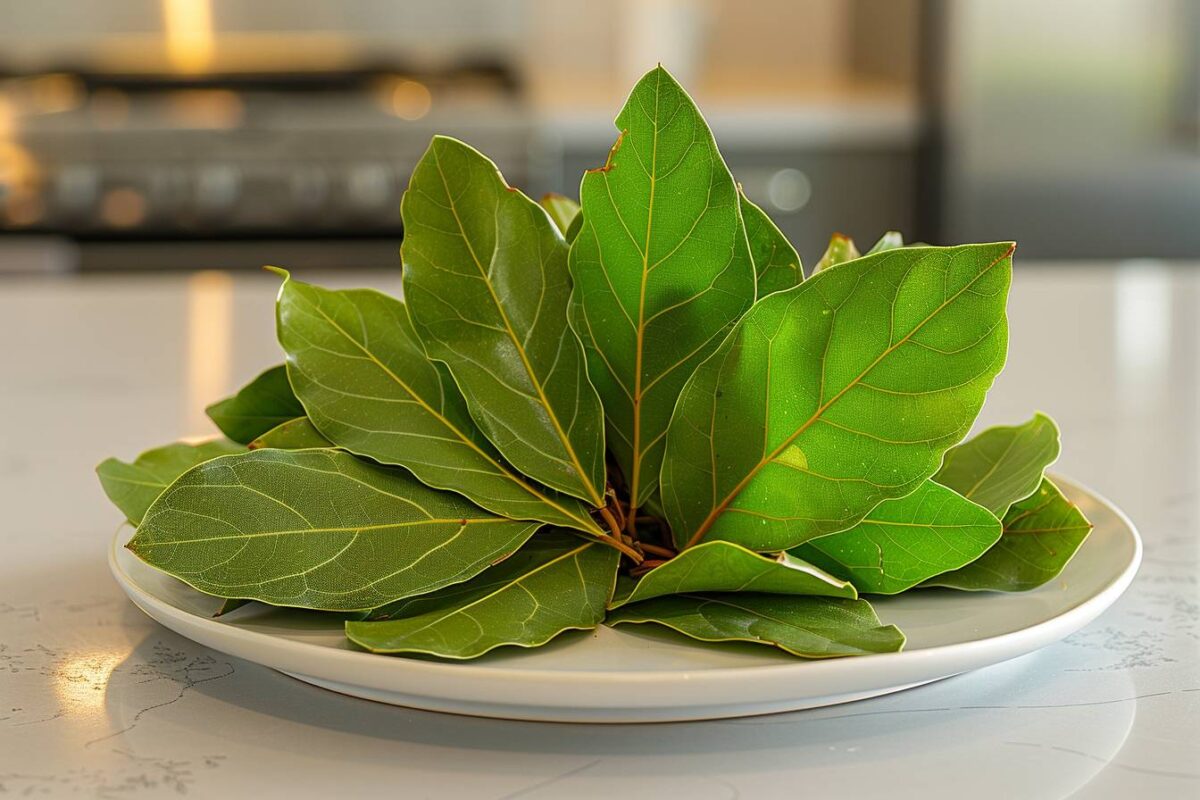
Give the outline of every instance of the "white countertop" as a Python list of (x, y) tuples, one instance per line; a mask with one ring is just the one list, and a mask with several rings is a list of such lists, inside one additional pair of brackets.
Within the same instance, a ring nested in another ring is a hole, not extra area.
[[(91, 468), (106, 455), (129, 458), (149, 446), (209, 431), (201, 408), (276, 360), (271, 307), (278, 282), (267, 274), (0, 279), (0, 772), (0, 797), (285, 797), (522, 798), (779, 797), (1166, 798), (1200, 794), (1200, 314), (1200, 264), (1167, 267), (1151, 263), (1049, 267), (1019, 261), (1010, 310), (1013, 329), (1009, 365), (992, 392), (981, 423), (1020, 422), (1037, 408), (1056, 416), (1063, 430), (1065, 450), (1056, 470), (1093, 486), (1123, 507), (1140, 527), (1147, 547), (1143, 569), (1125, 598), (1093, 624), (1060, 644), (1011, 662), (880, 699), (798, 713), (711, 723), (598, 727), (493, 721), (406, 710), (339, 696), (193, 644), (147, 620), (121, 593), (106, 571), (105, 548), (120, 518), (101, 493)], [(397, 288), (395, 276), (304, 276), (306, 280)]]

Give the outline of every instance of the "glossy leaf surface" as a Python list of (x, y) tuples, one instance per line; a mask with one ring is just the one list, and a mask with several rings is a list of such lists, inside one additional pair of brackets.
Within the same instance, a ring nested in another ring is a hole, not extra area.
[(662, 490), (665, 512), (679, 548), (710, 539), (731, 540), (758, 551), (789, 549), (807, 540), (850, 528), (882, 501), (911, 493), (940, 467), (943, 452), (961, 439), (971, 425), (1007, 354), (1005, 303), (1011, 274), (1011, 243), (944, 248), (904, 248), (854, 260), (760, 301), (689, 381), (680, 398), (669, 432)]
[(620, 554), (614, 549), (562, 532), (544, 532), (528, 542), (521, 550), (470, 581), (430, 594), (397, 603), (379, 612), (392, 617), (384, 621), (356, 621), (346, 623), (347, 637), (362, 647), (378, 653), (422, 653), (457, 659), (472, 659), (500, 646), (538, 647), (566, 630), (594, 628), (604, 617), (605, 607), (613, 588)]
[(1059, 433), (1053, 420), (1039, 413), (1022, 425), (992, 427), (947, 451), (941, 467), (932, 479), (989, 510), (1002, 519), (1012, 504), (1033, 494), (1040, 485), (1044, 470), (1056, 460), (1060, 452)]
[(152, 449), (141, 454), (131, 463), (109, 458), (97, 466), (96, 471), (104, 491), (112, 503), (117, 506), (131, 523), (137, 525), (156, 498), (179, 476), (196, 465), (217, 457), (243, 451), (243, 446), (225, 439), (217, 439), (198, 444), (176, 443)]
[(540, 483), (600, 506), (604, 505), (605, 477), (603, 408), (587, 374), (582, 344), (566, 322), (571, 288), (567, 264), (568, 247), (543, 208), (507, 185), (493, 163), (465, 144), (446, 137), (435, 137), (415, 170), (402, 202), (404, 293), (414, 327), (430, 357), (445, 362), (464, 394), (472, 417), (507, 461)]
[(400, 469), (373, 466), (343, 451), (263, 449), (208, 461), (182, 475), (151, 507), (128, 546), (141, 559), (204, 592), (221, 597), (258, 600), (276, 605), (332, 610), (367, 609), (466, 580), (518, 549), (533, 533), (540, 523), (505, 519), (478, 508), (454, 494), (431, 489)]
[(583, 227), (571, 248), (570, 261), (574, 285), (572, 323), (587, 347), (590, 375), (604, 402), (609, 448), (613, 450), (636, 508), (646, 502), (657, 486), (667, 425), (679, 391), (697, 364), (708, 355), (755, 299), (755, 274), (739, 212), (736, 186), (701, 115), (689, 97), (666, 71), (658, 67), (639, 81), (615, 123), (621, 133), (604, 167), (587, 172), (581, 185)]
[(1001, 537), (1001, 524), (990, 512), (933, 481), (926, 481), (913, 493), (904, 497), (887, 500), (877, 506), (860, 522), (849, 530), (814, 539), (793, 550), (793, 554), (851, 582), (860, 592), (886, 594), (902, 592), (931, 577), (969, 564), (987, 551)]
[(793, 287), (803, 281), (803, 275), (800, 258), (795, 249), (767, 214), (750, 200), (739, 189), (739, 200), (751, 255), (757, 278), (757, 296), (761, 298), (768, 294)]
[(655, 623), (705, 642), (745, 642), (773, 646), (795, 655), (810, 658), (824, 658), (900, 651), (904, 643), (904, 635), (894, 626), (882, 624), (869, 604), (863, 600), (789, 596), (776, 594), (739, 593), (670, 595), (621, 607), (610, 612), (606, 622), (613, 625), (625, 623)]
[(263, 372), (234, 395), (211, 405), (206, 410), (207, 415), (228, 438), (236, 442), (246, 444), (273, 428), (293, 418), (304, 415), (304, 409), (292, 391), (284, 365), (278, 365)]
[(958, 570), (931, 579), (926, 584), (967, 590), (1024, 591), (1041, 586), (1059, 575), (1087, 537), (1092, 527), (1080, 510), (1048, 479), (1043, 479), (1037, 492), (1013, 505), (1004, 518), (1004, 532), (999, 541), (979, 559)]
[(325, 437), (320, 432), (307, 417), (298, 417), (273, 428), (257, 438), (248, 445), (249, 449), (274, 448), (285, 449), (329, 448), (334, 445)]
[(278, 307), (278, 333), (298, 395), (318, 431), (341, 448), (386, 464), (402, 465), (429, 486), (457, 491), (485, 509), (517, 519), (532, 519), (600, 533), (581, 502), (541, 487), (507, 464), (475, 425), (452, 378), (427, 358), (416, 336), (403, 303), (373, 290), (328, 290), (287, 279), (281, 291)]
[(788, 553), (760, 555), (733, 543), (716, 541), (703, 544), (685, 551), (674, 558), (648, 572), (636, 581), (620, 581), (612, 608), (669, 594), (708, 592), (753, 592), (855, 598), (857, 594), (853, 586)]

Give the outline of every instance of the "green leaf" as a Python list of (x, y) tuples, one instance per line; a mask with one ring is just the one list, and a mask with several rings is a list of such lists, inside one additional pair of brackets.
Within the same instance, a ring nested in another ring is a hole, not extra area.
[(211, 405), (206, 410), (207, 415), (228, 438), (236, 442), (246, 444), (275, 427), (293, 418), (304, 415), (304, 410), (292, 390), (284, 365), (278, 365), (263, 372), (234, 395)]
[(1001, 524), (990, 512), (933, 481), (926, 481), (911, 495), (882, 502), (858, 524), (849, 530), (814, 539), (790, 552), (833, 574), (851, 581), (861, 593), (895, 594), (906, 590), (933, 576), (962, 567), (983, 555), (1001, 537)]
[(583, 226), (583, 214), (578, 212), (572, 220), (569, 226), (565, 232), (564, 237), (568, 245), (574, 242)]
[(1023, 591), (1041, 586), (1059, 575), (1089, 534), (1092, 526), (1077, 507), (1048, 479), (1043, 479), (1036, 493), (1014, 504), (1004, 517), (1004, 532), (999, 541), (979, 559), (960, 569), (932, 578), (926, 585), (947, 587), (964, 590)]
[(737, 641), (773, 646), (800, 657), (821, 658), (894, 652), (902, 649), (906, 637), (895, 626), (882, 624), (869, 604), (863, 600), (748, 593), (738, 594), (694, 594), (670, 595), (622, 607), (610, 612), (606, 622), (611, 625), (626, 623), (653, 623), (673, 629), (692, 638), (708, 642)]
[(540, 199), (540, 204), (546, 211), (565, 238), (580, 211), (580, 205), (572, 199), (564, 195), (556, 193), (547, 193)]
[(615, 122), (621, 133), (604, 167), (587, 172), (580, 187), (584, 222), (569, 256), (574, 283), (572, 323), (588, 350), (589, 372), (604, 403), (609, 445), (623, 474), (635, 512), (657, 489), (666, 429), (679, 392), (692, 371), (714, 348), (755, 299), (755, 273), (739, 211), (736, 186), (699, 111), (676, 81), (660, 66), (640, 80)]
[(604, 618), (605, 606), (613, 589), (619, 558), (617, 550), (564, 533), (547, 532), (529, 541), (521, 550), (469, 582), (394, 605), (385, 611), (392, 617), (385, 621), (347, 621), (346, 634), (356, 644), (376, 653), (421, 653), (456, 659), (472, 659), (501, 646), (538, 647), (566, 630), (594, 628)]
[(334, 445), (321, 434), (307, 417), (298, 417), (279, 425), (258, 437), (248, 445), (249, 449), (273, 448), (284, 449), (328, 448)]
[(775, 224), (763, 210), (748, 199), (739, 187), (739, 202), (748, 240), (750, 251), (757, 275), (757, 296), (761, 298), (768, 294), (793, 287), (804, 280), (799, 256), (794, 248)]
[(1007, 342), (1005, 311), (1013, 245), (1004, 243), (943, 248), (904, 248), (854, 260), (759, 301), (685, 386), (671, 423), (662, 483), (664, 509), (679, 548), (707, 539), (731, 540), (759, 552), (789, 549), (805, 541), (852, 527), (883, 500), (911, 493), (940, 467), (943, 452), (962, 438), (979, 411), (987, 391), (1004, 362)]
[(620, 582), (612, 604), (613, 608), (669, 594), (708, 592), (752, 592), (854, 598), (858, 595), (853, 586), (788, 553), (760, 555), (733, 543), (716, 541), (703, 544), (685, 551), (663, 564), (651, 570), (636, 581)]
[(195, 467), (176, 480), (151, 507), (128, 546), (140, 559), (206, 593), (225, 598), (257, 600), (275, 605), (342, 611), (374, 608), (404, 597), (429, 592), (470, 578), (519, 548), (539, 526), (537, 522), (513, 521), (482, 510), (455, 495), (431, 489), (401, 470), (370, 465), (340, 450), (263, 450), (217, 458)]
[(605, 503), (604, 424), (600, 399), (588, 378), (583, 347), (566, 322), (571, 289), (566, 244), (543, 209), (520, 192), (508, 186), (493, 163), (463, 142), (436, 136), (414, 171), (401, 205), (405, 234), (402, 246), (404, 293), (413, 325), (429, 356), (445, 363), (463, 392), (472, 417), (503, 456), (516, 468), (545, 485), (602, 507)]
[(900, 248), (904, 246), (903, 237), (898, 231), (887, 231), (872, 247), (866, 254), (869, 255), (888, 250)]
[(198, 444), (175, 443), (143, 452), (131, 464), (110, 457), (97, 466), (96, 471), (103, 489), (111, 502), (135, 525), (139, 523), (149, 507), (176, 478), (194, 466), (219, 456), (242, 452), (245, 447), (220, 438)]
[(999, 518), (1003, 518), (1012, 504), (1029, 496), (1039, 488), (1045, 468), (1056, 460), (1060, 452), (1059, 433), (1053, 420), (1038, 412), (1032, 419), (1018, 426), (999, 426), (988, 429), (947, 451), (941, 469), (934, 475), (934, 480), (989, 510)]
[(815, 274), (842, 263), (859, 258), (860, 254), (851, 238), (839, 233), (834, 233), (826, 251), (813, 270)]
[(333, 291), (289, 280), (283, 284), (278, 303), (278, 336), (287, 356), (291, 379), (311, 421), (326, 438), (349, 451), (383, 463), (404, 466), (426, 485), (458, 492), (490, 511), (516, 519), (533, 519), (595, 533), (602, 533), (580, 502), (539, 486), (506, 463), (475, 425), (453, 380), (425, 356), (403, 303), (372, 290)]

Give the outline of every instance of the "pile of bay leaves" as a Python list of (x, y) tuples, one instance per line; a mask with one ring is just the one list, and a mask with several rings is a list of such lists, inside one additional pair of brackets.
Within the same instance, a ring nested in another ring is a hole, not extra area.
[(1006, 304), (1014, 245), (906, 246), (891, 233), (862, 256), (839, 235), (806, 280), (796, 252), (764, 212), (742, 195), (693, 101), (662, 67), (639, 81), (616, 120), (619, 133), (605, 164), (584, 174), (578, 203), (556, 195), (537, 203), (507, 184), (490, 160), (460, 141), (437, 136), (417, 165), (402, 203), (403, 301), (372, 290), (328, 290), (281, 275), (276, 332), (286, 360), (208, 411), (226, 439), (154, 448), (128, 464), (110, 458), (97, 468), (104, 490), (137, 529), (127, 547), (143, 561), (234, 607), (250, 601), (340, 614), (350, 640), (371, 651), (470, 659), (502, 646), (538, 647), (564, 631), (625, 623), (655, 623), (704, 642), (751, 641), (810, 658), (898, 651), (905, 641), (860, 595), (888, 595), (922, 587), (1003, 591), (1031, 590), (1058, 575), (1091, 526), (1043, 472), (1059, 453), (1058, 432), (1049, 417), (987, 430), (962, 444), (1007, 356)]

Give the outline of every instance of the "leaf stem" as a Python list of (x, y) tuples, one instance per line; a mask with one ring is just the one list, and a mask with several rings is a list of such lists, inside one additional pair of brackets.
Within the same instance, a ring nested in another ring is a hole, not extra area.
[(631, 577), (638, 577), (668, 562), (657, 559), (647, 559), (639, 565), (632, 569), (630, 573)]
[(634, 548), (628, 545), (623, 541), (620, 527), (612, 514), (606, 506), (596, 509), (609, 527), (610, 534), (601, 539), (632, 559), (635, 564), (640, 564), (644, 557)]
[(649, 554), (660, 556), (666, 559), (674, 558), (677, 554), (675, 551), (668, 548), (643, 542), (639, 542), (641, 549)]

